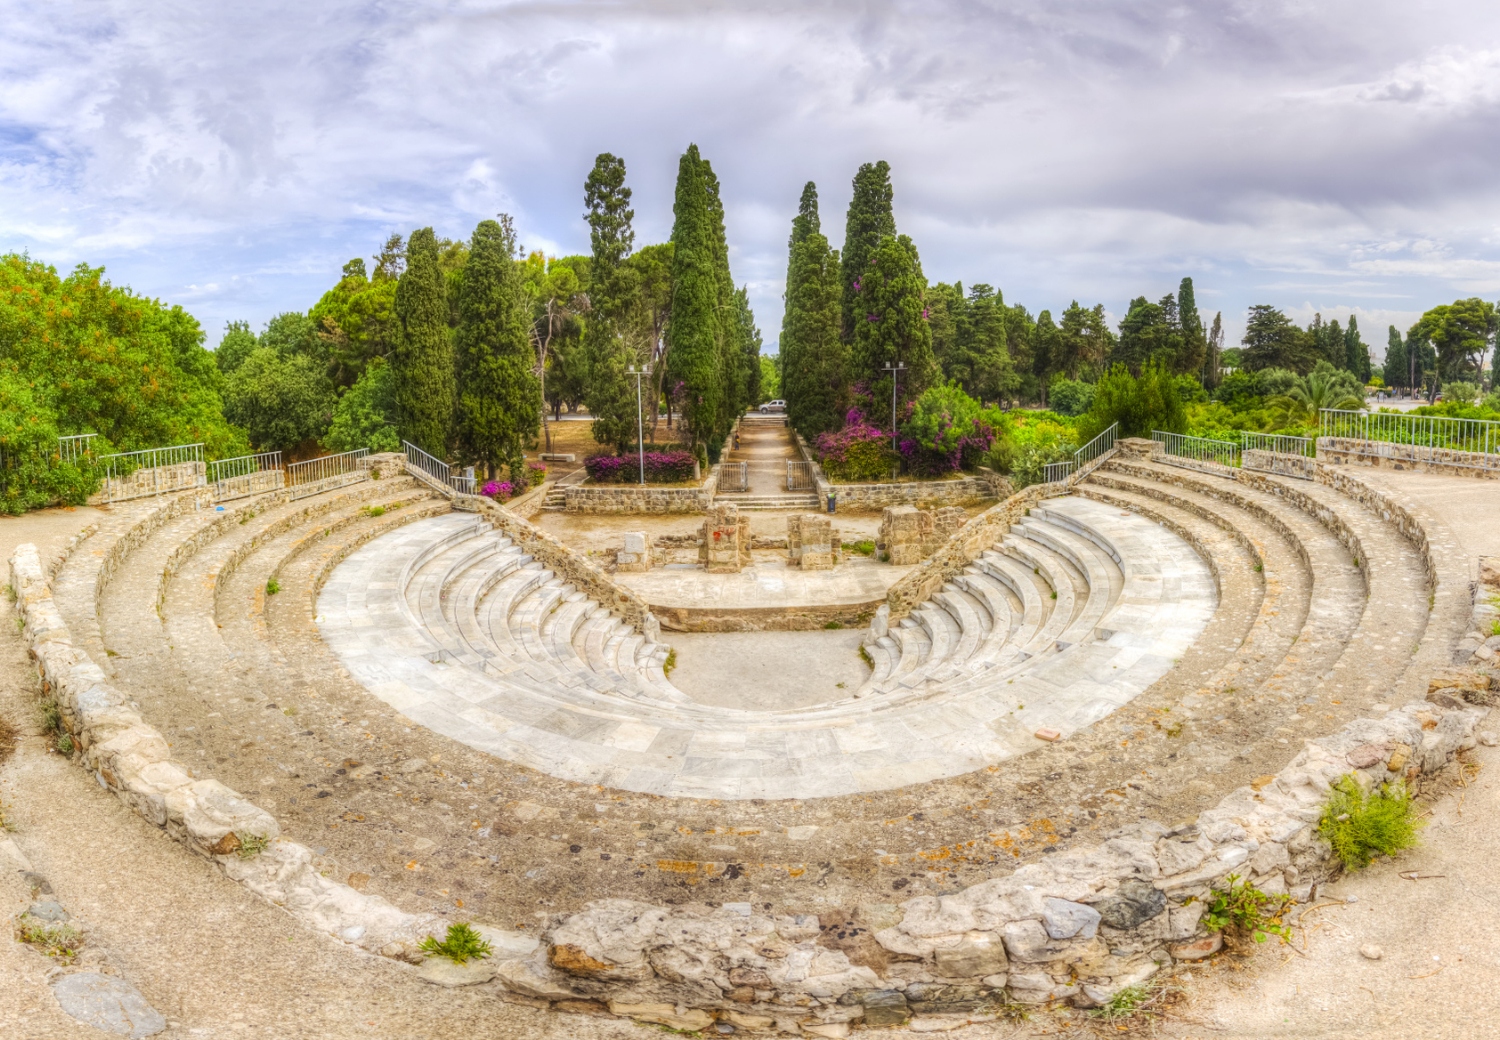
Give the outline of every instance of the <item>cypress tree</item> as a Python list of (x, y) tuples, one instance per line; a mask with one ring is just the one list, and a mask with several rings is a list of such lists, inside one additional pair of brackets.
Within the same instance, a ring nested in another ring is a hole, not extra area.
[(792, 314), (797, 246), (811, 235), (821, 234), (816, 185), (809, 180), (802, 191), (797, 215), (793, 220), (788, 246), (788, 264), (783, 297), (784, 306), (783, 323), (778, 345), (778, 366), (781, 372), (781, 395), (788, 403), (788, 420), (795, 428), (802, 429), (791, 416), (798, 404), (793, 400), (801, 393), (796, 381), (801, 363), (797, 353), (802, 346), (797, 336), (789, 331), (794, 323)]
[(1391, 325), (1388, 332), (1388, 342), (1383, 365), (1383, 381), (1393, 387), (1405, 388), (1411, 386), (1410, 362), (1405, 344), (1401, 334), (1395, 326)]
[(694, 447), (708, 447), (715, 436), (717, 420), (723, 403), (723, 385), (719, 362), (721, 339), (712, 211), (701, 158), (697, 146), (691, 144), (680, 160), (674, 203), (672, 275), (672, 310), (667, 329), (670, 370), (674, 381), (681, 384), (681, 423)]
[(1222, 347), (1223, 339), (1222, 312), (1216, 312), (1212, 327), (1207, 336), (1203, 374), (1201, 380), (1204, 386), (1211, 390), (1217, 388), (1222, 380)]
[(889, 177), (890, 165), (883, 160), (872, 164), (862, 164), (853, 180), (853, 193), (847, 214), (845, 243), (841, 256), (842, 273), (844, 281), (842, 298), (843, 306), (844, 338), (852, 343), (865, 316), (857, 301), (859, 291), (855, 286), (862, 279), (874, 253), (884, 237), (897, 234), (892, 210), (893, 190)]
[(735, 420), (744, 412), (745, 402), (747, 349), (737, 311), (736, 292), (729, 264), (727, 238), (719, 183), (708, 161), (700, 159), (703, 185), (707, 194), (717, 305), (718, 329), (718, 368), (721, 385), (719, 405), (715, 419), (713, 436), (707, 445), (711, 461), (717, 461), (719, 448), (727, 438)]
[(841, 301), (842, 291), (839, 257), (819, 231), (813, 231), (791, 248), (782, 335), (783, 351), (783, 396), (787, 402), (789, 423), (807, 438), (841, 428), (847, 410), (848, 348), (842, 338)]
[(741, 287), (734, 294), (735, 312), (739, 338), (743, 349), (743, 361), (742, 374), (743, 380), (742, 409), (758, 405), (762, 399), (760, 355), (763, 343), (760, 331), (755, 323), (753, 312), (749, 304), (747, 287)]
[(809, 236), (821, 232), (817, 191), (815, 182), (809, 181), (805, 185), (800, 198), (798, 214), (793, 221), (791, 236), (789, 242), (789, 254), (798, 244)]
[(405, 267), (397, 286), (394, 305), (400, 330), (392, 361), (396, 387), (395, 402), (401, 436), (438, 458), (446, 458), (454, 411), (455, 391), (454, 357), (448, 322), (449, 312), (444, 275), (439, 266), (436, 238), (430, 226), (413, 232), (406, 246)]
[(1202, 320), (1196, 307), (1194, 287), (1191, 277), (1184, 277), (1181, 281), (1177, 299), (1178, 321), (1181, 329), (1182, 345), (1177, 361), (1175, 371), (1182, 373), (1198, 374), (1204, 369), (1207, 350), (1206, 337)]
[(622, 267), (633, 246), (631, 191), (625, 184), (625, 161), (608, 153), (600, 153), (585, 184), (585, 217), (590, 227), (592, 262), (590, 266), (589, 305), (582, 342), (585, 373), (584, 402), (593, 418), (591, 431), (596, 442), (612, 445), (620, 453), (627, 452), (637, 437), (637, 399), (633, 380), (625, 370), (636, 359), (624, 341), (621, 324), (629, 304), (631, 281)]
[(901, 403), (915, 400), (934, 381), (937, 371), (924, 301), (926, 284), (916, 247), (907, 235), (883, 237), (872, 254), (855, 292), (854, 304), (859, 315), (853, 349), (855, 381), (868, 380), (878, 408), (891, 398), (893, 377), (882, 370), (886, 363), (904, 363), (897, 390), (897, 422), (903, 414)]
[(483, 464), (490, 473), (505, 464), (513, 481), (523, 478), (523, 448), (535, 445), (541, 406), (541, 389), (529, 340), (530, 303), (519, 267), (515, 262), (516, 238), (510, 215), (502, 215), (499, 221), (485, 220), (475, 228), (457, 294), (458, 327), (454, 336), (458, 385), (456, 432), (457, 454), (461, 462)]
[(1356, 317), (1351, 314), (1344, 333), (1345, 363), (1344, 367), (1363, 382), (1367, 383), (1371, 377), (1372, 369), (1368, 346), (1363, 342), (1358, 329)]

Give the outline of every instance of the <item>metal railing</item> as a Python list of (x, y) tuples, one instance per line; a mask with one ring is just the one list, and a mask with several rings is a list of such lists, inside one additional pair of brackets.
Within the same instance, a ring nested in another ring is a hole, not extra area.
[(112, 503), (131, 499), (200, 487), (206, 482), (202, 443), (193, 444), (108, 454), (97, 458), (96, 463), (101, 473), (101, 494), (105, 502)]
[(736, 462), (722, 461), (719, 466), (719, 473), (716, 491), (721, 492), (744, 492), (749, 490), (748, 462)]
[(58, 457), (60, 462), (74, 464), (83, 463), (87, 464), (93, 461), (92, 441), (98, 436), (95, 432), (75, 435), (62, 436), (58, 437)]
[(1071, 459), (1059, 462), (1044, 464), (1044, 480), (1048, 483), (1057, 483), (1065, 481), (1074, 472), (1075, 464)]
[(406, 455), (408, 471), (436, 486), (462, 494), (473, 494), (476, 480), (469, 476), (454, 476), (451, 465), (435, 457), (409, 442), (403, 441), (403, 447)]
[(1169, 456), (1203, 462), (1212, 462), (1231, 467), (1239, 468), (1241, 459), (1241, 445), (1236, 443), (1155, 430), (1152, 433), (1152, 439), (1163, 446), (1164, 452)]
[(212, 490), (215, 501), (222, 502), (280, 489), (285, 485), (286, 475), (282, 468), (282, 453), (275, 451), (207, 462), (207, 482)]
[(1493, 454), (1500, 450), (1500, 422), (1493, 421), (1381, 412), (1373, 413), (1325, 409), (1320, 411), (1319, 436), (1393, 443), (1417, 447), (1484, 454)]
[(1308, 457), (1316, 457), (1316, 439), (1312, 438), (1283, 435), (1270, 435), (1247, 431), (1241, 431), (1243, 449), (1247, 451), (1253, 450)]
[(369, 479), (369, 469), (360, 463), (369, 453), (367, 447), (351, 451), (290, 464), (286, 469), (286, 486), (292, 489), (290, 498), (294, 500)]
[(816, 491), (816, 483), (814, 475), (813, 463), (805, 461), (786, 460), (786, 491)]

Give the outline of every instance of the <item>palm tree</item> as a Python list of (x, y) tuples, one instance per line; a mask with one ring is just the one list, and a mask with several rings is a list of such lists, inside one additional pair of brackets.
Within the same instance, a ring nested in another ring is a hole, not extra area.
[(1317, 424), (1320, 411), (1325, 409), (1346, 410), (1358, 410), (1365, 406), (1364, 400), (1349, 390), (1336, 372), (1313, 371), (1303, 378), (1285, 394), (1271, 398), (1266, 402), (1270, 409), (1272, 430), (1295, 426), (1313, 426)]

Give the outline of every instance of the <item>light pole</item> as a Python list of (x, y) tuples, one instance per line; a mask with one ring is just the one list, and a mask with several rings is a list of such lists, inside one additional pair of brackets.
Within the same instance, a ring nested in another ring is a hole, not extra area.
[(905, 365), (899, 362), (894, 364), (888, 363), (884, 365), (882, 370), (892, 374), (893, 381), (892, 398), (892, 430), (893, 452), (897, 450), (896, 416), (897, 400), (897, 387), (900, 373), (904, 371)]
[(646, 373), (644, 366), (627, 365), (627, 374), (635, 376), (637, 383), (638, 441), (638, 451), (640, 470), (640, 484), (644, 485), (644, 460), (641, 380)]

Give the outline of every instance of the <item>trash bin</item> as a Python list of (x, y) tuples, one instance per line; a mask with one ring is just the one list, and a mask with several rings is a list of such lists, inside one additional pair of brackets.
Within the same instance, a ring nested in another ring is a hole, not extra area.
[(827, 512), (833, 515), (836, 511), (836, 494), (834, 491), (830, 490), (827, 496)]

